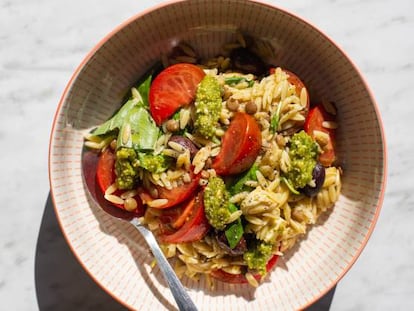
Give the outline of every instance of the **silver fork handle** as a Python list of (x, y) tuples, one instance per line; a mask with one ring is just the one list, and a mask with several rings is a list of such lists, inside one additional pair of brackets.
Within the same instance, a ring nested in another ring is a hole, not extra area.
[(154, 236), (150, 230), (143, 226), (137, 218), (133, 218), (130, 222), (143, 236), (151, 250), (164, 277), (167, 282), (176, 302), (178, 306), (179, 310), (192, 311), (198, 311), (194, 303), (181, 283), (176, 274), (167, 260), (160, 248)]

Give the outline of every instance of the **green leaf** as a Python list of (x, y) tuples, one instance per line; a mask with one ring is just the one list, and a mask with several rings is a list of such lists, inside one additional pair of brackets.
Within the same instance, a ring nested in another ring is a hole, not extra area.
[(253, 80), (249, 80), (244, 77), (236, 76), (231, 77), (225, 78), (225, 84), (230, 85), (235, 85), (241, 82), (247, 82), (249, 87), (252, 87), (254, 83), (254, 81)]
[(237, 194), (244, 191), (248, 190), (250, 187), (246, 186), (245, 184), (247, 180), (257, 181), (257, 177), (256, 173), (259, 167), (255, 164), (253, 164), (248, 171), (237, 180), (235, 184), (234, 184), (230, 187), (229, 192), (233, 195)]
[(120, 108), (116, 114), (92, 132), (93, 135), (100, 136), (118, 130), (117, 144), (117, 148), (123, 147), (132, 148), (138, 151), (147, 150), (153, 150), (160, 133), (159, 129), (156, 125), (146, 108), (148, 108), (148, 94), (151, 81), (151, 74), (138, 86), (139, 98), (131, 98)]
[(178, 110), (173, 114), (172, 119), (178, 121), (180, 120), (180, 113), (181, 109)]
[(130, 98), (110, 119), (105, 122), (91, 133), (98, 136), (103, 135), (115, 130), (120, 130), (124, 126), (126, 121), (132, 117), (130, 116), (136, 114), (136, 108), (139, 107), (149, 108), (149, 102), (148, 97), (152, 76), (148, 74), (148, 77), (137, 87), (140, 97), (136, 98)]
[(287, 178), (283, 177), (281, 177), (281, 179), (286, 185), (290, 191), (294, 194), (299, 195), (300, 193), (294, 188), (292, 184)]
[(145, 81), (138, 86), (138, 90), (142, 98), (143, 104), (145, 108), (149, 108), (149, 91), (152, 79), (152, 75), (150, 75), (144, 80)]
[(279, 125), (280, 117), (281, 103), (279, 103), (276, 113), (273, 115), (272, 116), (271, 121), (270, 128), (272, 132), (272, 133), (276, 133), (278, 129)]
[[(235, 222), (231, 223), (225, 231), (225, 235), (227, 239), (229, 245), (231, 249), (235, 248), (239, 242), (242, 237), (244, 232), (241, 220), (239, 217)], [(232, 213), (238, 210), (237, 206), (230, 202), (228, 207), (230, 212)]]
[(128, 114), (125, 118), (118, 136), (117, 143), (117, 148), (122, 147), (132, 148), (138, 151), (144, 151), (153, 150), (160, 133), (159, 129), (156, 125), (149, 113), (145, 108), (136, 106), (129, 110)]
[(120, 129), (123, 125), (124, 121), (130, 113), (131, 110), (138, 105), (139, 101), (138, 99), (130, 99), (120, 108), (116, 114), (93, 131), (92, 134), (97, 136), (106, 134), (116, 129)]

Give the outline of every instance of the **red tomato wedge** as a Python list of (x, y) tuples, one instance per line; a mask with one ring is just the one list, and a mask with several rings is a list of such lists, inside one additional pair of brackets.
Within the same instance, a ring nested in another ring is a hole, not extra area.
[[(231, 274), (224, 271), (220, 269), (216, 270), (211, 271), (211, 276), (216, 279), (223, 282), (235, 284), (243, 284), (248, 283), (248, 282), (244, 274)], [(273, 269), (273, 268), (276, 264), (279, 257), (278, 255), (273, 255), (273, 256), (268, 262), (266, 266), (266, 268), (267, 272), (268, 272)], [(255, 274), (254, 276), (256, 280), (260, 281), (262, 277), (260, 274)]]
[[(116, 178), (115, 171), (115, 164), (116, 158), (114, 152), (108, 148), (100, 155), (98, 161), (96, 175), (97, 182), (100, 189), (103, 195), (108, 188), (108, 187), (114, 183)], [(134, 198), (137, 202), (138, 206), (137, 206), (136, 210), (130, 212), (137, 214), (143, 215), (144, 211), (144, 207), (140, 198), (137, 194)], [(124, 206), (121, 204), (117, 204), (110, 202), (112, 205), (124, 210)], [(116, 195), (120, 195), (121, 191), (117, 190), (114, 194)]]
[[(195, 175), (191, 169), (190, 174), (191, 181), (189, 183), (185, 183), (181, 186), (176, 187), (170, 190), (164, 187), (155, 186), (158, 192), (158, 199), (167, 199), (168, 201), (167, 203), (157, 207), (157, 208), (161, 209), (168, 208), (172, 207), (185, 201), (191, 197), (196, 191), (199, 185), (200, 176), (199, 174)], [(147, 203), (148, 202), (154, 200), (146, 190), (140, 190), (139, 194), (143, 202)]]
[(203, 193), (199, 192), (195, 199), (191, 214), (182, 226), (182, 227), (175, 232), (171, 234), (164, 234), (158, 237), (160, 242), (165, 243), (185, 243), (190, 242), (197, 241), (201, 239), (207, 234), (210, 229), (210, 226), (204, 212)]
[(181, 212), (178, 216), (178, 217), (173, 220), (171, 224), (173, 228), (177, 229), (181, 228), (184, 224), (190, 217), (193, 212), (195, 204), (196, 199), (195, 197), (191, 199), (190, 200), (190, 201), (186, 203), (183, 207)]
[(212, 270), (210, 274), (213, 278), (218, 280), (222, 282), (234, 284), (243, 284), (248, 283), (248, 282), (244, 274), (232, 274), (224, 271), (220, 269), (216, 270)]
[(213, 162), (213, 167), (219, 175), (228, 175), (241, 173), (246, 170), (253, 164), (260, 152), (262, 138), (260, 129), (254, 118), (248, 114), (239, 112), (240, 113), (236, 113), (223, 137), (221, 150)]
[(334, 117), (326, 112), (322, 105), (318, 105), (311, 109), (307, 118), (305, 121), (304, 128), (305, 132), (311, 136), (311, 137), (315, 138), (315, 131), (320, 131), (328, 134), (329, 137), (327, 143), (321, 147), (323, 152), (319, 156), (319, 162), (323, 165), (327, 167), (331, 165), (336, 159), (334, 144), (335, 138), (334, 129), (329, 129), (324, 127), (323, 124), (324, 121), (333, 121)]
[(107, 148), (100, 156), (98, 161), (97, 168), (97, 178), (98, 184), (103, 194), (109, 186), (114, 183), (115, 179), (115, 159), (116, 161), (115, 155), (111, 150)]
[[(300, 99), (301, 92), (303, 88), (305, 88), (307, 97), (307, 101), (306, 108), (304, 111), (305, 118), (309, 110), (310, 104), (310, 99), (308, 91), (303, 82), (297, 75), (292, 72), (288, 70), (283, 69), (283, 70), (287, 75), (288, 73), (288, 79), (287, 79), (289, 83), (295, 86), (296, 94)], [(275, 68), (271, 68), (270, 70), (270, 74), (274, 74), (275, 70)]]
[(159, 219), (163, 225), (169, 226), (174, 229), (180, 229), (184, 224), (190, 217), (194, 209), (195, 201), (196, 197), (195, 196), (177, 206), (175, 206), (170, 208), (162, 209)]
[(157, 125), (160, 125), (175, 113), (178, 109), (191, 103), (194, 99), (198, 85), (205, 75), (204, 71), (200, 68), (192, 64), (180, 63), (166, 68), (155, 78), (151, 85), (149, 92), (150, 113)]
[(310, 104), (310, 99), (309, 94), (304, 84), (299, 77), (295, 74), (287, 70), (284, 70), (284, 72), (288, 74), (288, 82), (292, 84), (293, 85), (295, 85), (296, 95), (300, 98), (301, 93), (302, 89), (306, 89), (307, 101), (305, 112), (306, 114), (309, 110)]

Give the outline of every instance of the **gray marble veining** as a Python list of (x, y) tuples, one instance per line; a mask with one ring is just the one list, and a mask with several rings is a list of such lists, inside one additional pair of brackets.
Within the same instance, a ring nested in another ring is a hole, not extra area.
[[(39, 0), (35, 1), (16, 0), (12, 1), (0, 0), (0, 110), (1, 182), (0, 193), (2, 200), (0, 211), (0, 310), (38, 310), (34, 277), (36, 244), (49, 190), (47, 170), (48, 142), (54, 113), (62, 92), (72, 73), (86, 54), (100, 39), (128, 17), (162, 1), (100, 1), (96, 0), (70, 1)], [(388, 147), (388, 184), (382, 211), (376, 228), (367, 246), (351, 270), (338, 284), (331, 310), (414, 310), (414, 244), (413, 240), (414, 198), (413, 168), (414, 140), (413, 104), (414, 92), (414, 3), (410, 0), (371, 0), (267, 1), (290, 10), (310, 21), (327, 34), (346, 51), (363, 73), (377, 100), (384, 124)], [(79, 301), (72, 301), (69, 294), (59, 296), (68, 309), (79, 307)], [(48, 252), (44, 242), (39, 252)], [(62, 285), (55, 281), (55, 289)], [(50, 239), (49, 244), (57, 243)]]

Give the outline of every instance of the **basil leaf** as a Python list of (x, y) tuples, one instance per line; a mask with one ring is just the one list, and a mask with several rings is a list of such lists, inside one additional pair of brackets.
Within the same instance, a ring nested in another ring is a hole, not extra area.
[(180, 113), (181, 109), (180, 109), (174, 113), (172, 117), (173, 120), (179, 121), (180, 119)]
[[(231, 249), (235, 248), (239, 242), (242, 237), (244, 232), (241, 220), (239, 217), (235, 222), (231, 223), (225, 231), (225, 235), (227, 239), (229, 245)], [(238, 210), (237, 206), (230, 202), (228, 207), (230, 212), (232, 213)]]
[(149, 92), (152, 79), (152, 75), (150, 75), (144, 80), (145, 81), (138, 86), (138, 90), (142, 98), (143, 103), (144, 107), (148, 109), (149, 107)]
[(138, 151), (149, 150), (153, 150), (160, 133), (159, 129), (156, 125), (149, 113), (145, 108), (136, 106), (131, 108), (125, 118), (119, 133), (117, 141), (117, 148), (122, 147), (132, 148)]
[(138, 104), (139, 100), (137, 99), (130, 99), (120, 108), (116, 114), (97, 128), (92, 132), (92, 134), (97, 136), (99, 135), (103, 135), (116, 129), (120, 129), (123, 125), (124, 121), (132, 109)]
[(281, 103), (279, 103), (278, 107), (275, 114), (273, 115), (272, 116), (271, 121), (270, 128), (272, 132), (272, 133), (276, 133), (278, 129), (279, 125), (280, 117)]
[(296, 190), (288, 179), (284, 177), (281, 177), (281, 179), (286, 185), (290, 191), (294, 194), (299, 195), (300, 193)]
[(257, 177), (256, 173), (258, 169), (258, 166), (254, 163), (247, 172), (230, 187), (229, 192), (233, 195), (247, 190), (251, 187), (249, 187), (245, 185), (246, 181), (250, 180), (257, 181)]
[(252, 87), (254, 83), (254, 81), (253, 80), (249, 80), (244, 77), (234, 76), (232, 77), (225, 78), (225, 84), (230, 85), (235, 85), (239, 83), (244, 81), (247, 82), (249, 87)]
[(138, 87), (139, 97), (130, 99), (109, 119), (92, 132), (92, 134), (97, 136), (104, 135), (115, 130), (119, 130), (117, 141), (117, 148), (123, 147), (136, 149), (136, 151), (149, 150), (153, 150), (160, 133), (160, 131), (153, 120), (150, 114), (147, 110), (149, 106), (148, 95), (152, 77), (150, 74)]

